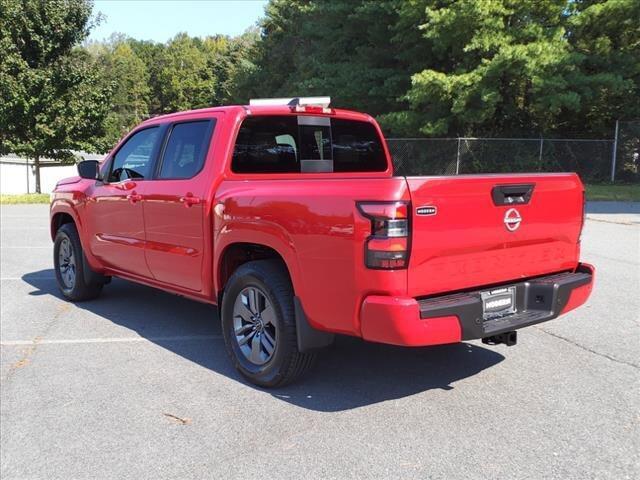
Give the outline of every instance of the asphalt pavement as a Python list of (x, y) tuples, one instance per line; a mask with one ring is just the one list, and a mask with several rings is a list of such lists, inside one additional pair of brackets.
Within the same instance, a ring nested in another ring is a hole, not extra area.
[(52, 246), (48, 229), (48, 207), (43, 205), (2, 206), (0, 210), (0, 381), (0, 478), (11, 479), (307, 478), (560, 479), (639, 479), (640, 475), (640, 204), (590, 204), (582, 244), (583, 260), (597, 265), (595, 292), (585, 306), (559, 319), (520, 331), (517, 347), (488, 347), (477, 341), (431, 348), (407, 349), (367, 343), (344, 337), (321, 355), (314, 371), (305, 381), (279, 390), (263, 390), (247, 384), (232, 368), (224, 350), (215, 308), (115, 278), (98, 300), (74, 305), (61, 299), (52, 271)]

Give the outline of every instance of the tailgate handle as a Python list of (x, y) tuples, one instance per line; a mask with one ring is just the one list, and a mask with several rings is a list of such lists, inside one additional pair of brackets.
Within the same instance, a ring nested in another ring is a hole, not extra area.
[(494, 205), (507, 205), (528, 204), (531, 198), (534, 187), (534, 184), (507, 184), (503, 185), (497, 185), (492, 188), (492, 197)]

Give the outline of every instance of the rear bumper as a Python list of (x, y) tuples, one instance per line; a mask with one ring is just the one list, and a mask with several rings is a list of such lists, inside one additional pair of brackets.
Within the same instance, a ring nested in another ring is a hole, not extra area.
[(424, 346), (459, 342), (463, 340), (479, 339), (551, 320), (583, 304), (588, 298), (592, 289), (595, 271), (594, 267), (588, 264), (580, 264), (575, 271), (540, 277), (521, 282), (491, 287), (515, 287), (516, 312), (497, 318), (484, 320), (480, 290), (421, 299), (381, 296), (370, 296), (365, 299), (360, 312), (362, 337), (370, 341), (408, 346)]

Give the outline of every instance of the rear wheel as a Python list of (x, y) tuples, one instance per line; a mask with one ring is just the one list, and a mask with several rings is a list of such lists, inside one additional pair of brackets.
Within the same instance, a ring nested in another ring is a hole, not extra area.
[(57, 282), (60, 290), (67, 299), (74, 301), (81, 301), (96, 298), (100, 293), (104, 284), (104, 277), (90, 270), (85, 263), (86, 259), (84, 255), (77, 230), (73, 222), (62, 225), (58, 230), (54, 242), (54, 263)]
[(315, 356), (313, 353), (302, 353), (298, 351), (292, 287), (287, 273), (279, 262), (270, 260), (261, 260), (247, 263), (239, 267), (229, 280), (225, 289), (221, 309), (223, 334), (227, 350), (237, 370), (254, 384), (266, 387), (283, 386), (301, 377), (311, 366)]

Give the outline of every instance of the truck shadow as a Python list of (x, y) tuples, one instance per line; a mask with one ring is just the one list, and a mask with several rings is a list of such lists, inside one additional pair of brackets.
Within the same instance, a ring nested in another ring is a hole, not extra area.
[[(432, 389), (450, 390), (455, 382), (472, 376), (501, 362), (505, 358), (497, 352), (476, 345), (464, 343), (426, 348), (404, 348), (366, 342), (350, 337), (339, 337), (333, 346), (320, 354), (314, 370), (302, 382), (282, 388), (268, 391), (274, 397), (300, 407), (316, 411), (330, 412), (347, 410), (413, 395)], [(152, 342), (203, 367), (254, 388), (235, 371), (227, 357), (215, 308), (147, 287), (115, 278), (103, 291), (101, 297), (95, 300), (76, 304), (77, 307), (133, 331)], [(49, 295), (62, 298), (53, 279), (53, 270), (49, 269), (26, 274), (21, 278), (37, 289), (29, 295)]]

